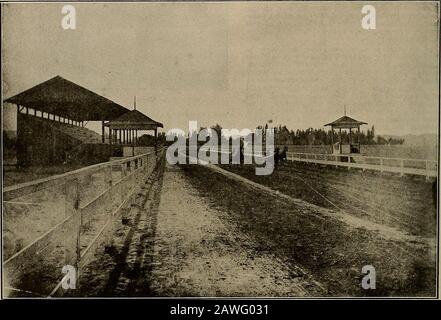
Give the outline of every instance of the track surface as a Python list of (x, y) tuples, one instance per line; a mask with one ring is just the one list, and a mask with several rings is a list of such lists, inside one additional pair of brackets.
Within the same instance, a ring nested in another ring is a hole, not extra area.
[[(73, 295), (81, 296), (432, 296), (435, 289), (435, 258), (433, 248), (425, 242), (428, 238), (414, 235), (418, 241), (383, 237), (381, 233), (359, 226), (350, 225), (332, 215), (332, 210), (315, 198), (313, 204), (302, 200), (291, 202), (283, 198), (259, 191), (239, 181), (232, 180), (205, 167), (192, 165), (180, 167), (165, 166), (165, 173), (159, 170), (146, 182), (132, 207), (125, 213), (116, 228), (112, 244), (103, 250), (97, 252), (95, 261), (84, 270), (80, 287)], [(375, 265), (377, 272), (377, 289), (370, 291), (363, 290), (360, 285), (362, 267), (368, 264)], [(293, 175), (292, 168), (285, 168), (280, 177), (288, 180), (288, 174)], [(310, 177), (308, 184), (315, 178), (312, 174), (298, 174), (303, 179)], [(360, 221), (371, 222), (369, 216), (360, 215)], [(337, 176), (331, 185), (340, 188)], [(311, 200), (311, 194), (305, 194), (306, 200)]]

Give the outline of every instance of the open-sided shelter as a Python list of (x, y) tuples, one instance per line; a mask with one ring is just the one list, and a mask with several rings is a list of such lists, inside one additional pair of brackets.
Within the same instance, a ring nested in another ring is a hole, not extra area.
[[(365, 122), (356, 120), (348, 116), (344, 115), (344, 116), (332, 122), (325, 125), (326, 126), (331, 126), (332, 134), (332, 145), (333, 147), (332, 152), (335, 154), (341, 154), (360, 153), (360, 142), (359, 138), (360, 128), (361, 125), (368, 124)], [(346, 142), (342, 141), (342, 130), (349, 130), (348, 141)], [(338, 129), (339, 135), (338, 133), (339, 141), (334, 144), (333, 138), (334, 136), (334, 129)], [(356, 142), (354, 142), (353, 135), (353, 129), (357, 129), (358, 134), (357, 135), (358, 138)]]

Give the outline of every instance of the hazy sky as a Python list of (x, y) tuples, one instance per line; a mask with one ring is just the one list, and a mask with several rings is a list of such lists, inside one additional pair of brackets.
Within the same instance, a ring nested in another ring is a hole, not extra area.
[(437, 133), (438, 113), (438, 60), (437, 23), (438, 9), (435, 3), (374, 3), (377, 16), (377, 30), (361, 29), (361, 8), (364, 3), (309, 3), (295, 2), (263, 3), (223, 3), (177, 3), (75, 4), (77, 30), (62, 30), (62, 4), (10, 4), (3, 7), (3, 47), (4, 97), (9, 97), (56, 75), (60, 75), (129, 108), (133, 106), (133, 95), (137, 96), (138, 110), (165, 124), (165, 129), (180, 128), (187, 130), (189, 120), (197, 120), (201, 126), (219, 123), (226, 128), (253, 128), (272, 118), (274, 124), (285, 124), (291, 129), (319, 127), (342, 116), (345, 104), (350, 116), (375, 125), (378, 134)]

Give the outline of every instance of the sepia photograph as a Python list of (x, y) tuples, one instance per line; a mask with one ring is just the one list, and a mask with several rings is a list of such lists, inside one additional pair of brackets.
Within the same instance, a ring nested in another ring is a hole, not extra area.
[[(230, 299), (438, 299), (439, 289), (439, 73), (440, 2), (434, 1), (285, 1), (10, 2), (1, 3), (2, 166), (1, 291), (2, 299), (71, 299), (120, 298), (165, 299), (191, 298)], [(200, 307), (175, 302), (168, 315), (264, 315), (270, 313), (266, 303), (252, 302)]]

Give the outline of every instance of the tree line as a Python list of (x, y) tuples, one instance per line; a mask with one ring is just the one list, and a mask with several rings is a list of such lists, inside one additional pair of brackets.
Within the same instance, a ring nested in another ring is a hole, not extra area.
[[(339, 130), (331, 130), (317, 129), (309, 128), (305, 130), (298, 129), (296, 130), (290, 130), (285, 126), (280, 125), (275, 128), (275, 144), (311, 145), (329, 145), (333, 142), (335, 143), (339, 141)], [(375, 134), (375, 127), (373, 126), (366, 131), (357, 132), (357, 130), (353, 130), (351, 134), (352, 136), (352, 142), (357, 143), (359, 142), (364, 145), (387, 145), (385, 144), (395, 145), (404, 144), (404, 139), (388, 137), (383, 137)], [(341, 137), (343, 142), (349, 142), (349, 132), (346, 130), (342, 130)]]
[[(289, 129), (284, 125), (275, 126), (274, 129), (275, 145), (330, 145), (339, 141), (339, 130), (329, 130), (309, 128), (307, 129), (296, 129), (298, 130)], [(370, 129), (358, 131), (354, 130), (352, 132), (352, 142), (364, 145), (399, 145), (404, 143), (404, 139), (380, 136), (375, 134), (375, 128), (373, 125)], [(217, 133), (218, 137), (223, 138), (221, 134), (222, 127), (219, 123), (208, 127)], [(344, 143), (349, 142), (349, 132), (346, 130), (342, 130), (341, 138)], [(261, 126), (257, 126), (256, 129), (268, 129), (268, 124)], [(165, 135), (157, 137), (164, 143), (165, 141)], [(204, 127), (200, 127), (200, 131), (206, 128)], [(197, 142), (201, 144), (204, 142)]]

